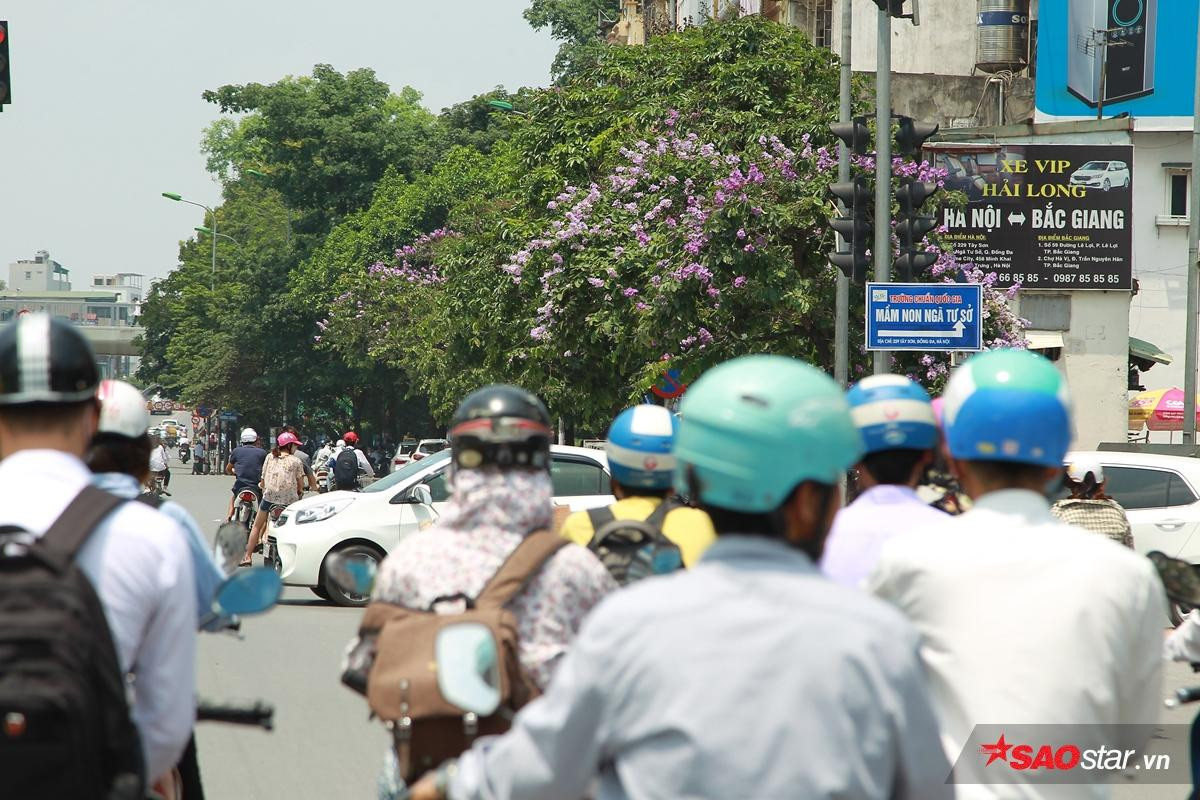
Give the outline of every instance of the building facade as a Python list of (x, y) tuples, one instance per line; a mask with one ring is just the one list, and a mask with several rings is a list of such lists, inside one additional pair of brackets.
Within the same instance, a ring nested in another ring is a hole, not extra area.
[(68, 269), (51, 258), (48, 251), (43, 250), (37, 252), (32, 260), (20, 260), (9, 264), (7, 288), (13, 290), (36, 292), (59, 291), (71, 291), (71, 286)]

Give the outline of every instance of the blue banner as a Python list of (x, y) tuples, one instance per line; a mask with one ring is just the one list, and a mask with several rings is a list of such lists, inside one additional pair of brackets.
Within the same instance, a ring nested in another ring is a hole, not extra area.
[(948, 283), (868, 283), (866, 289), (866, 350), (974, 351), (982, 348), (981, 312), (982, 308), (982, 284)]

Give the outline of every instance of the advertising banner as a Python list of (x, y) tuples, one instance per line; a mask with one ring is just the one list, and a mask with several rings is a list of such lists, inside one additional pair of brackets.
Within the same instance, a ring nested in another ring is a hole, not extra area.
[(1132, 146), (1123, 145), (932, 145), (927, 147), (927, 158), (948, 171), (944, 188), (964, 192), (968, 200), (966, 207), (941, 209), (942, 241), (952, 248), (960, 262), (974, 264), (997, 275), (996, 287), (1016, 285), (1037, 289), (1132, 289)]
[(1192, 123), (1198, 11), (1200, 0), (1057, 0), (1039, 4), (1035, 98), (1035, 122), (1071, 119), (1095, 119), (1101, 102), (1105, 118), (1125, 113), (1140, 120), (1139, 128), (1191, 129)]

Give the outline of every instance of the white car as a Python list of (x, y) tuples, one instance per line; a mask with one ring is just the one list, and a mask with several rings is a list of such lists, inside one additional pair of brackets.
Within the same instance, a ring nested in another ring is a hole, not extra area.
[[(269, 532), (269, 543), (276, 568), (286, 585), (310, 587), (316, 595), (342, 606), (364, 606), (368, 598), (345, 592), (331, 579), (326, 570), (327, 558), (334, 552), (358, 552), (381, 561), (405, 536), (434, 521), (448, 496), (445, 471), (449, 464), (450, 451), (446, 449), (410, 463), (358, 492), (336, 491), (304, 498), (288, 506)], [(581, 510), (613, 503), (606, 457), (600, 450), (553, 445), (551, 474), (555, 504)], [(415, 488), (422, 484), (428, 488), (433, 506), (421, 503)]]
[(1126, 188), (1130, 185), (1131, 177), (1128, 165), (1121, 161), (1091, 161), (1086, 163), (1074, 172), (1069, 179), (1070, 184), (1109, 191), (1111, 188), (1118, 187)]

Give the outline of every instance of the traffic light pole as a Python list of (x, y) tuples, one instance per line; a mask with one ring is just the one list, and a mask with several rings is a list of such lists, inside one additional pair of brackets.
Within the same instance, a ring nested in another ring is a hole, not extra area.
[[(1195, 86), (1192, 167), (1190, 183), (1190, 201), (1189, 246), (1186, 279), (1185, 357), (1184, 372), (1184, 408), (1182, 438), (1184, 444), (1194, 444), (1196, 427), (1197, 355), (1198, 271), (1200, 263), (1200, 58), (1196, 65), (1197, 82)], [(1196, 36), (1200, 42), (1200, 26)]]
[[(850, 278), (840, 270), (835, 270), (836, 280), (834, 358), (834, 378), (843, 387), (848, 386), (848, 331)], [(840, 111), (838, 120), (842, 123), (850, 123), (852, 118), (851, 67), (852, 1), (843, 0), (841, 26)], [(838, 179), (840, 183), (850, 182), (851, 147), (844, 142), (840, 149)], [(839, 250), (849, 248), (839, 246)]]
[[(890, 282), (891, 243), (890, 207), (891, 197), (891, 123), (890, 73), (891, 61), (891, 16), (882, 7), (878, 12), (877, 59), (876, 76), (876, 173), (874, 239), (873, 255), (874, 263), (874, 278), (876, 282)], [(874, 353), (874, 374), (880, 374), (890, 372), (890, 352), (877, 349)]]

